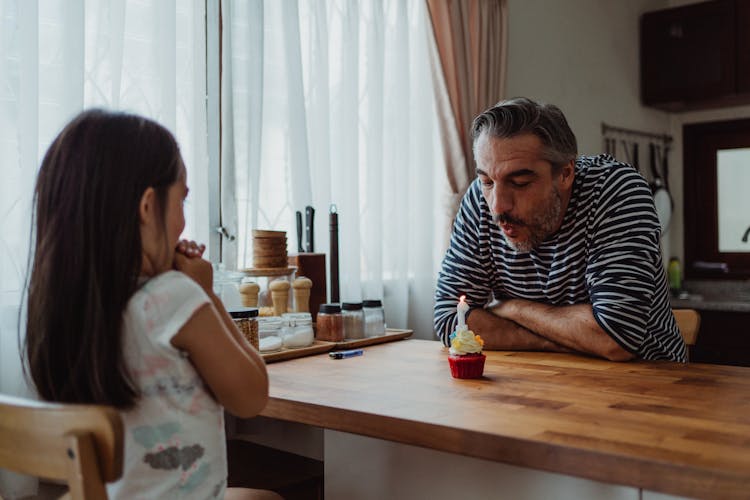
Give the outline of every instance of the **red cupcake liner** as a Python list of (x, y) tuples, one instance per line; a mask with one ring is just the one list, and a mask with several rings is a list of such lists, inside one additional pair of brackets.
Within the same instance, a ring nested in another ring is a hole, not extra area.
[(465, 379), (478, 378), (482, 378), (486, 356), (483, 354), (471, 354), (467, 355), (449, 355), (448, 358), (449, 364), (451, 371), (451, 375), (455, 378)]

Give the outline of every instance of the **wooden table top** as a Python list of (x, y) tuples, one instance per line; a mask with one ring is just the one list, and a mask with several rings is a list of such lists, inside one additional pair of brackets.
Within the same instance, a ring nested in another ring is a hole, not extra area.
[(642, 361), (619, 363), (566, 354), (488, 351), (483, 378), (475, 380), (452, 379), (446, 353), (440, 342), (411, 339), (365, 348), (364, 355), (337, 361), (321, 354), (269, 365), (270, 399), (265, 416), (532, 468), (679, 495), (703, 497), (747, 497), (750, 487), (750, 368), (727, 366)]

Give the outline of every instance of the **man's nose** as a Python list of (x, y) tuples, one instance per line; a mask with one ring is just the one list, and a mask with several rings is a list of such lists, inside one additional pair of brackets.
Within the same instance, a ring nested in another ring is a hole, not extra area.
[(507, 189), (503, 189), (497, 182), (493, 187), (491, 194), (491, 198), (490, 208), (493, 213), (498, 214), (506, 213), (511, 211), (513, 207), (513, 201), (511, 193), (509, 193)]

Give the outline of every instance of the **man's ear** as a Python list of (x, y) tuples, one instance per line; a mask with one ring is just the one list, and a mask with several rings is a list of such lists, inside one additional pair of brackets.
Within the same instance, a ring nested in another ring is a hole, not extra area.
[(154, 187), (149, 187), (144, 191), (139, 204), (139, 216), (141, 224), (148, 224), (154, 219), (156, 206), (156, 195)]
[(572, 186), (574, 178), (575, 166), (575, 160), (571, 160), (562, 167), (560, 174), (560, 179), (561, 185), (564, 189), (568, 189)]

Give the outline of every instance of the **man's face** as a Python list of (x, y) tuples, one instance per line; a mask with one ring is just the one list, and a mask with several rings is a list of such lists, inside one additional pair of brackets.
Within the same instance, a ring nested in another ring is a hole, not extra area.
[(500, 228), (507, 243), (516, 251), (527, 252), (537, 247), (559, 229), (570, 197), (574, 168), (572, 161), (564, 166), (554, 175), (549, 161), (542, 159), (542, 143), (536, 135), (524, 134), (508, 138), (490, 137), (485, 133), (477, 139), (475, 150), (477, 165), (477, 173), (481, 181), (483, 194), (493, 215), (493, 219)]

